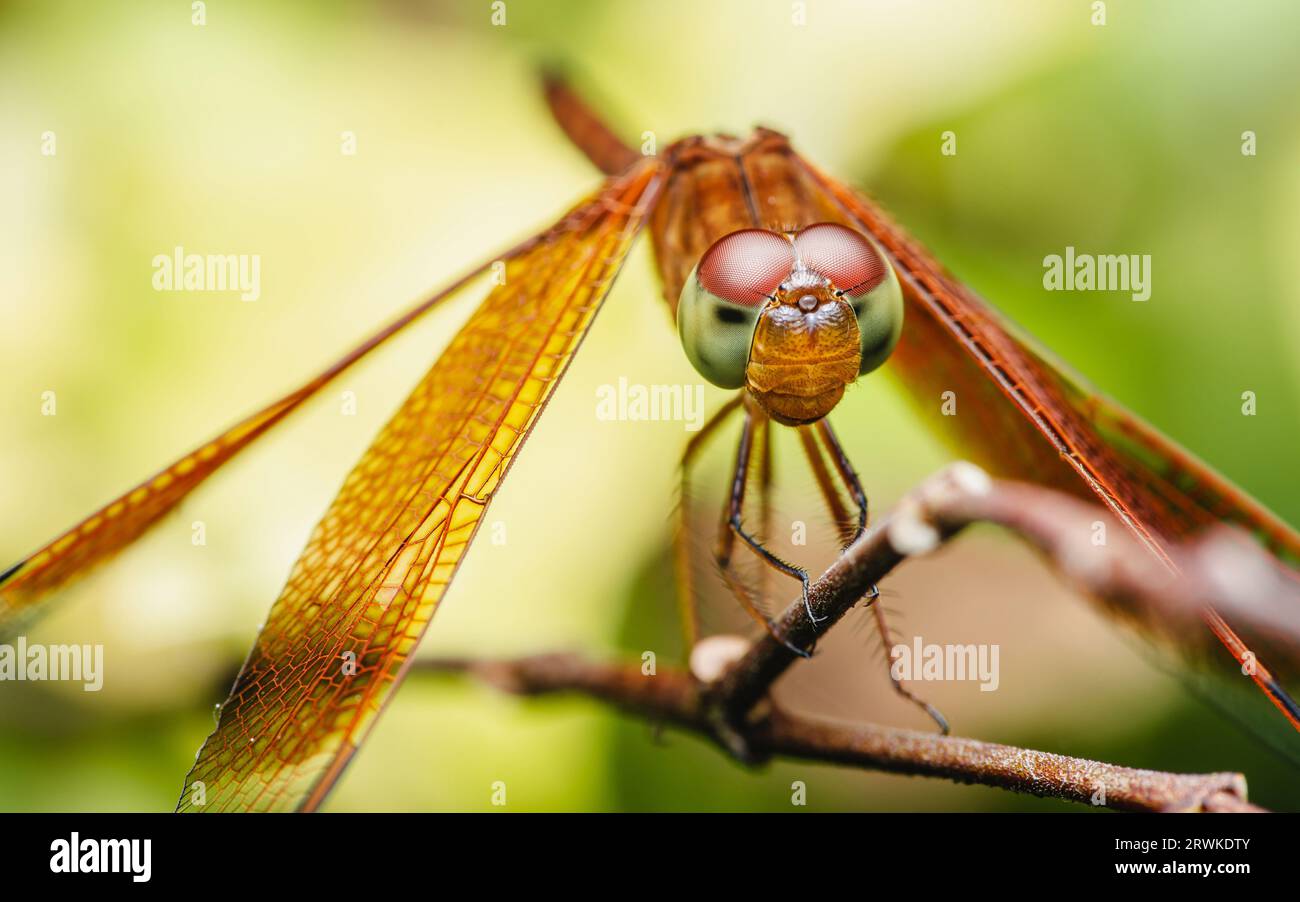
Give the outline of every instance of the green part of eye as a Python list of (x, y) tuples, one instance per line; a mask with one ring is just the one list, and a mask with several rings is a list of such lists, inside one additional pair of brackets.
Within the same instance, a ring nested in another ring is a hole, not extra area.
[(744, 386), (746, 367), (755, 329), (763, 305), (750, 307), (727, 302), (709, 293), (700, 286), (694, 270), (684, 284), (677, 310), (678, 333), (685, 353), (696, 370), (711, 383), (723, 388), (736, 389)]
[[(855, 312), (861, 336), (861, 360), (859, 372), (862, 376), (879, 367), (889, 357), (897, 343), (902, 329), (904, 309), (901, 287), (896, 274), (890, 265), (886, 278), (867, 294), (854, 297), (846, 297)], [(885, 255), (877, 247), (877, 252)]]

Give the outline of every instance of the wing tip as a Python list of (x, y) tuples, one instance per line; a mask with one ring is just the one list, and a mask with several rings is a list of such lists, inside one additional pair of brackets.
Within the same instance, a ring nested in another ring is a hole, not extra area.
[(1300, 706), (1279, 683), (1276, 679), (1271, 677), (1263, 682), (1263, 687), (1272, 700), (1276, 704), (1298, 729), (1300, 729)]
[(13, 578), (25, 565), (27, 561), (25, 559), (18, 562), (0, 574), (0, 587)]
[(571, 63), (552, 57), (541, 57), (535, 65), (544, 97), (554, 119), (573, 144), (595, 165), (608, 175), (619, 174), (629, 167), (640, 155), (623, 141), (596, 111), (586, 98), (574, 88), (575, 68)]
[(552, 90), (569, 86), (571, 67), (561, 60), (554, 57), (540, 57), (535, 61), (534, 66), (537, 76), (543, 87), (548, 92)]

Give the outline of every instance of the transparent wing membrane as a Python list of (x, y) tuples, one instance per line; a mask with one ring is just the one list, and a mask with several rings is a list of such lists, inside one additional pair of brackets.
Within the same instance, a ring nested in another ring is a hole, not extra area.
[[(487, 506), (579, 344), (657, 194), (660, 164), (647, 158), (574, 209), (506, 266), (505, 281), (491, 292), (357, 464), (313, 534), (274, 606), (188, 778), (177, 810), (309, 810), (317, 807), (369, 730), (394, 689), (472, 539)], [(195, 783), (204, 784), (205, 805), (195, 805)]]
[[(805, 169), (859, 227), (872, 234), (891, 256), (905, 288), (906, 325), (890, 366), (937, 434), (997, 474), (1054, 487), (1107, 506), (1153, 554), (1170, 565), (1166, 543), (1186, 538), (1212, 522), (1226, 521), (1247, 528), (1284, 561), (1300, 561), (1300, 535), (1257, 502), (1128, 411), (1092, 391), (949, 274), (869, 200), (803, 162)], [(1221, 674), (1238, 679), (1251, 646), (1219, 615), (1209, 611), (1196, 635), (1146, 635), (1161, 641), (1175, 640), (1180, 651), (1193, 660), (1202, 659), (1216, 638), (1223, 648), (1215, 653)], [(1286, 742), (1295, 744), (1300, 726), (1300, 710), (1265, 663), (1253, 662), (1250, 678), (1291, 727)], [(947, 390), (962, 396), (962, 416), (944, 417), (935, 402)], [(1290, 672), (1300, 649), (1290, 648), (1282, 664)], [(1125, 618), (1143, 627), (1141, 611), (1126, 611)]]
[[(104, 506), (0, 575), (0, 635), (10, 635), (40, 615), (53, 599), (50, 593), (114, 556), (148, 530), (222, 466), (289, 415), (336, 378), (405, 327), (455, 293), (488, 268), (489, 260), (407, 311), (310, 380), (189, 453)], [(529, 242), (508, 251), (498, 259), (506, 260), (529, 249)]]

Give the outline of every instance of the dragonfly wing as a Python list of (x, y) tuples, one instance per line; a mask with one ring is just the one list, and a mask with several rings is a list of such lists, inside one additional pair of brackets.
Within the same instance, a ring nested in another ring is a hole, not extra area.
[[(1247, 528), (1283, 559), (1300, 560), (1300, 535), (1257, 502), (1128, 411), (1098, 395), (957, 280), (868, 199), (802, 161), (809, 174), (858, 226), (872, 234), (891, 256), (904, 288), (906, 311), (904, 332), (891, 361), (894, 373), (917, 401), (922, 417), (957, 448), (1000, 476), (1032, 481), (1102, 503), (1158, 557), (1168, 563), (1167, 543), (1186, 537), (1212, 522), (1229, 521)], [(1212, 635), (1241, 663), (1249, 647), (1219, 615), (1209, 612), (1206, 631), (1177, 639), (1194, 657), (1212, 643)], [(1298, 731), (1300, 711), (1268, 670), (1260, 665), (1251, 678)], [(959, 415), (943, 416), (943, 393), (952, 391)], [(1142, 612), (1126, 612), (1143, 627)]]
[(623, 142), (595, 113), (588, 105), (569, 85), (566, 78), (557, 70), (543, 72), (542, 84), (544, 96), (555, 120), (574, 144), (604, 173), (611, 175), (625, 171), (640, 155)]
[[(218, 469), (372, 351), (485, 271), (493, 261), (487, 261), (405, 312), (308, 381), (192, 451), (102, 507), (0, 575), (0, 636), (12, 635), (42, 614), (52, 602), (51, 593), (114, 556), (157, 523)], [(502, 254), (497, 260), (508, 260), (531, 249), (529, 241)]]
[(578, 346), (657, 195), (662, 165), (648, 157), (579, 205), (506, 266), (504, 283), (495, 287), (361, 458), (314, 532), (269, 615), (190, 774), (177, 810), (311, 810), (318, 806), (372, 726), (398, 682), (508, 468)]
[[(1276, 515), (1175, 442), (1114, 401), (1098, 393), (1063, 366), (1056, 365), (1064, 381), (1067, 397), (1085, 415), (1129, 469), (1135, 479), (1144, 479), (1150, 492), (1169, 501), (1170, 515), (1181, 528), (1180, 534), (1190, 533), (1212, 522), (1231, 522), (1249, 531), (1278, 558), (1292, 567), (1300, 566), (1300, 535)], [(1054, 365), (1048, 357), (1044, 365)]]

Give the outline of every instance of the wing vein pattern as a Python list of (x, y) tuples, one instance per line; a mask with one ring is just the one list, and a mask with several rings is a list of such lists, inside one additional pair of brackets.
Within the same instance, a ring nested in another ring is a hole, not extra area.
[(655, 199), (662, 176), (660, 163), (646, 158), (580, 204), (506, 265), (504, 282), (495, 287), (358, 462), (313, 533), (259, 635), (186, 782), (177, 810), (309, 810), (318, 806), (389, 700), (508, 468), (576, 350)]
[[(485, 262), (415, 305), (300, 386), (185, 455), (110, 502), (0, 574), (0, 636), (13, 635), (46, 611), (55, 599), (54, 592), (115, 556), (164, 518), (220, 468), (313, 397), (344, 372), (459, 290), (489, 267)], [(532, 248), (535, 239), (505, 251), (498, 259), (506, 261)]]

